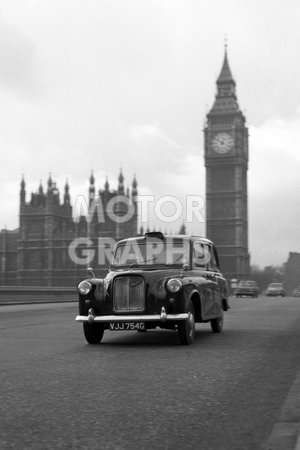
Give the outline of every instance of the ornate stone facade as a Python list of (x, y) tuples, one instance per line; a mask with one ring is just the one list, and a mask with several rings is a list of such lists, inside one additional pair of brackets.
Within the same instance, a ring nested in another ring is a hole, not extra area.
[[(58, 188), (49, 175), (46, 193), (41, 183), (36, 193), (31, 194), (30, 201), (26, 202), (26, 188), (24, 178), (21, 183), (20, 199), (19, 229), (12, 231), (2, 230), (0, 235), (1, 276), (0, 281), (1, 285), (62, 286), (76, 286), (76, 282), (86, 276), (86, 268), (90, 265), (99, 268), (97, 275), (105, 272), (108, 264), (99, 254), (103, 249), (99, 243), (99, 238), (108, 238), (112, 241), (132, 236), (137, 235), (137, 183), (134, 177), (131, 191), (124, 189), (124, 177), (120, 171), (117, 190), (110, 190), (108, 180), (103, 188), (96, 193), (94, 174), (91, 175), (88, 198), (85, 205), (85, 196), (81, 200), (81, 207), (87, 211), (86, 215), (81, 214), (74, 218), (71, 203), (68, 182), (64, 188), (64, 194), (61, 202)], [(126, 219), (129, 209), (131, 213)]]

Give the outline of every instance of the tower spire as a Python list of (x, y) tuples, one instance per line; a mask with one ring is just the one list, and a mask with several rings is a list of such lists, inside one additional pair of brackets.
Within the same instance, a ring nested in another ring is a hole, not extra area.
[(91, 171), (90, 180), (90, 185), (94, 185), (95, 179), (93, 172), (93, 170)]
[(66, 182), (64, 190), (64, 204), (66, 205), (70, 205), (70, 200), (69, 187), (68, 180), (66, 180)]
[(26, 195), (25, 186), (26, 186), (25, 183), (24, 175), (23, 173), (22, 178), (20, 186), (21, 187), (20, 192), (20, 199), (21, 205), (24, 205), (25, 203), (25, 199)]
[(236, 84), (231, 72), (228, 60), (227, 41), (226, 37), (224, 45), (224, 57), (222, 67), (219, 75), (216, 82), (217, 87), (217, 91), (212, 109), (211, 110), (207, 117), (209, 119), (210, 114), (235, 114), (240, 113), (239, 107), (236, 94)]
[(109, 190), (109, 185), (108, 178), (106, 175), (106, 179), (104, 187), (106, 192), (110, 191)]
[(138, 193), (137, 188), (137, 183), (136, 176), (134, 173), (134, 177), (132, 183), (132, 199), (136, 201), (136, 197)]
[(50, 193), (52, 191), (53, 183), (51, 175), (51, 173), (49, 173), (48, 183), (47, 181), (48, 188), (47, 192)]
[(38, 192), (41, 196), (43, 193), (43, 191), (42, 180), (40, 180), (40, 184), (38, 190)]
[(118, 190), (119, 194), (124, 194), (124, 177), (122, 172), (122, 168), (121, 167), (120, 172), (118, 179)]
[(228, 39), (226, 33), (224, 37), (224, 41), (225, 53), (227, 51), (228, 43)]
[(224, 48), (224, 58), (222, 67), (221, 71), (217, 80), (217, 85), (222, 84), (226, 84), (230, 83), (234, 86), (235, 86), (235, 82), (232, 76), (232, 75), (228, 61), (227, 44), (227, 37), (225, 43)]
[(95, 179), (93, 173), (93, 171), (91, 171), (90, 179), (89, 196), (89, 204), (91, 204), (95, 198), (95, 187), (94, 182), (95, 184)]
[(22, 175), (21, 184), (21, 191), (24, 191), (25, 189), (25, 183), (24, 174)]

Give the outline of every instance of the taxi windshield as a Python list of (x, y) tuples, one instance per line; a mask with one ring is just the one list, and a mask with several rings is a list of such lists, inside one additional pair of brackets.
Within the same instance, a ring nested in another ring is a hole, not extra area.
[(121, 266), (151, 266), (159, 264), (160, 265), (177, 265), (181, 266), (184, 264), (189, 262), (189, 246), (188, 242), (178, 239), (150, 240), (141, 240), (141, 241), (132, 239), (116, 247), (112, 262), (112, 265), (116, 267)]

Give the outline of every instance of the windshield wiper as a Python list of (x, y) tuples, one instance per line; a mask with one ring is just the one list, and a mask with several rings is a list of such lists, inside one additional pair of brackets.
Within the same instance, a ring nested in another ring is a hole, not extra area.
[[(177, 263), (178, 263), (179, 260), (185, 256), (186, 256), (186, 255), (189, 251), (189, 249), (187, 249), (187, 250), (176, 258), (175, 261), (173, 261), (165, 263), (165, 265), (173, 265)], [(183, 264), (187, 263), (185, 262), (183, 263), (181, 264)]]
[(134, 263), (132, 263), (130, 264), (130, 268), (133, 267), (145, 264), (149, 262), (152, 262), (157, 260), (157, 257), (154, 257), (154, 258), (143, 260), (138, 261)]

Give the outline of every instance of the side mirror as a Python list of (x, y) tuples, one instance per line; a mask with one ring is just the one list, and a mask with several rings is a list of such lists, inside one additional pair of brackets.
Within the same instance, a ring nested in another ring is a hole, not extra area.
[(189, 270), (189, 265), (187, 264), (183, 264), (182, 269), (182, 271), (186, 271)]

